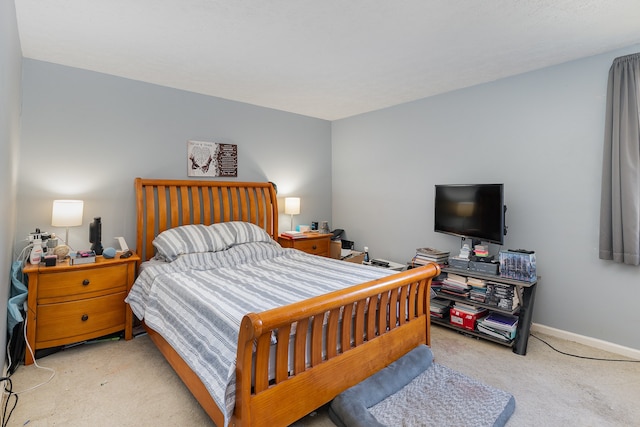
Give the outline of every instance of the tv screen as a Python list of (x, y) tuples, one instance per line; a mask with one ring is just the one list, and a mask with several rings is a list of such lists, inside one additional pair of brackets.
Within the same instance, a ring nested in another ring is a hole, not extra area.
[(502, 245), (504, 243), (505, 225), (504, 190), (503, 184), (458, 184), (454, 185), (435, 185), (435, 208), (434, 231), (472, 239), (474, 246), (478, 241), (494, 243)]

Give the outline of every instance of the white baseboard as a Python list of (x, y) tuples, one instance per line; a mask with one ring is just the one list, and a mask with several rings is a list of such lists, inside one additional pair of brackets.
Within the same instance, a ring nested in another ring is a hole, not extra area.
[(533, 323), (531, 327), (531, 332), (540, 332), (555, 337), (575, 342), (602, 350), (621, 355), (633, 359), (640, 360), (640, 350), (627, 347), (601, 340), (550, 327), (544, 325)]

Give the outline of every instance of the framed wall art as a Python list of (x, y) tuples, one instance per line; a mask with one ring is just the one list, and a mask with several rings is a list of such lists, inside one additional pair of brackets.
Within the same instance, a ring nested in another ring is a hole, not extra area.
[(189, 177), (237, 177), (237, 145), (211, 142), (195, 141), (187, 141), (187, 171)]

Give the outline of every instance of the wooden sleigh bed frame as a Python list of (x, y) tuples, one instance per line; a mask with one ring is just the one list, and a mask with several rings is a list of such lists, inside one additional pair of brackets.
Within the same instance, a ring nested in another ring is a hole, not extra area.
[[(393, 362), (420, 344), (430, 344), (429, 294), (431, 281), (441, 271), (435, 263), (293, 304), (259, 313), (247, 313), (242, 320), (237, 349), (235, 408), (229, 426), (284, 426), (292, 423), (330, 401), (337, 395)], [(278, 209), (275, 189), (271, 183), (140, 179), (135, 179), (137, 217), (136, 249), (144, 262), (154, 256), (152, 242), (156, 235), (169, 228), (190, 224), (209, 224), (228, 221), (247, 221), (262, 227), (275, 239), (278, 231)], [(216, 425), (223, 426), (224, 416), (199, 378), (160, 335), (145, 325), (150, 337)], [(286, 337), (293, 333), (294, 351), (290, 361), (289, 339), (278, 339), (275, 352), (270, 356), (271, 334)], [(269, 364), (275, 364), (275, 378), (269, 379)]]

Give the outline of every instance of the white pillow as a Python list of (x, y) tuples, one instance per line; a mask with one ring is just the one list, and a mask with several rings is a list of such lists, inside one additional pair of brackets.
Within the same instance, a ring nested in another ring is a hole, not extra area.
[(235, 240), (235, 235), (211, 226), (207, 226), (202, 224), (193, 224), (178, 227), (166, 230), (159, 234), (153, 241), (153, 245), (156, 249), (156, 256), (167, 261), (173, 261), (180, 255), (190, 253), (209, 252), (213, 252), (225, 250), (233, 244)]

